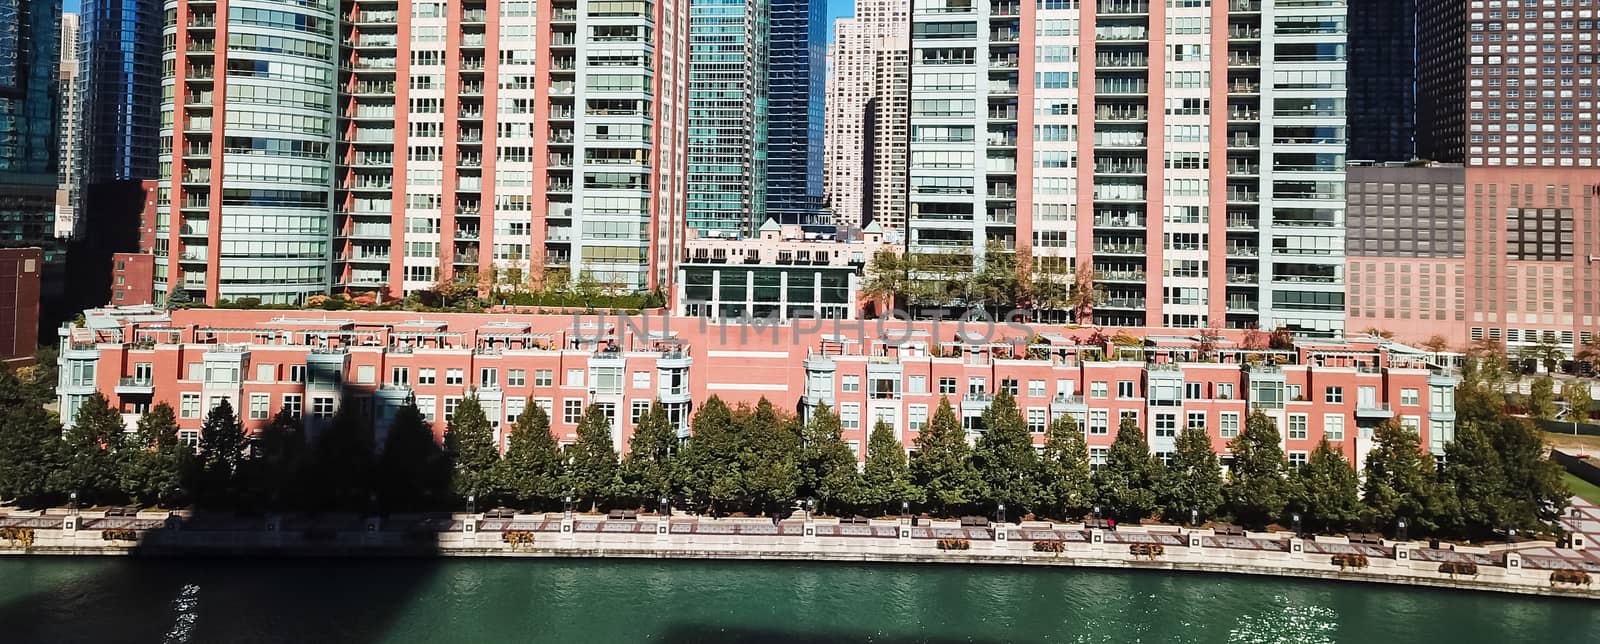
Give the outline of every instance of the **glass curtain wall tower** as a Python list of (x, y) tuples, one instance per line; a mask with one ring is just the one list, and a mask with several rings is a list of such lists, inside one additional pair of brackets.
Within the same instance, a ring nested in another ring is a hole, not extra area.
[(769, 71), (770, 117), (768, 132), (768, 182), (766, 199), (768, 213), (785, 223), (808, 223), (821, 205), (823, 186), (823, 150), (817, 143), (823, 140), (825, 106), (826, 0), (775, 0), (772, 5), (772, 19), (770, 33), (771, 62)]
[(751, 235), (765, 220), (768, 155), (769, 26), (771, 10), (769, 0), (690, 0), (688, 187), (687, 221), (690, 228), (703, 233)]
[(62, 13), (60, 0), (0, 0), (0, 246), (42, 246), (45, 264), (40, 291), (48, 297), (62, 292), (64, 248), (53, 232), (59, 163), (58, 132), (58, 108), (61, 96), (59, 59)]

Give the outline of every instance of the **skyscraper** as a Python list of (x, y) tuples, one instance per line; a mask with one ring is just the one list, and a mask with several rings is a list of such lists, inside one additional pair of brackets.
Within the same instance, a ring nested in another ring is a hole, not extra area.
[(775, 0), (772, 5), (770, 35), (768, 155), (767, 211), (787, 223), (811, 218), (821, 205), (823, 180), (823, 150), (818, 144), (823, 138), (825, 99), (826, 0)]
[(44, 251), (43, 293), (48, 297), (62, 292), (63, 244), (55, 237), (54, 220), (60, 151), (58, 144), (58, 105), (61, 95), (59, 80), (59, 48), (61, 32), (61, 0), (0, 0), (0, 247), (41, 246)]
[[(223, 16), (195, 4), (171, 26), (178, 44), (173, 74), (178, 87), (163, 109), (175, 125), (162, 151), (180, 150), (164, 183), (156, 242), (158, 293), (177, 280), (208, 299), (250, 297), (290, 303), (329, 290), (398, 296), (456, 280), (487, 289), (548, 285), (582, 276), (621, 293), (662, 288), (682, 247), (688, 7), (681, 0), (536, 4), (515, 0), (447, 5), (442, 2), (369, 2), (340, 16), (330, 2), (268, 7), (234, 6)], [(226, 77), (226, 100), (217, 100), (218, 73)], [(214, 42), (219, 24), (230, 35), (226, 46)]]
[(855, 17), (838, 19), (835, 26), (835, 41), (832, 51), (833, 79), (827, 102), (828, 168), (828, 199), (836, 224), (861, 225), (876, 220), (887, 231), (899, 231), (904, 227), (909, 86), (909, 3), (904, 0), (863, 0), (855, 5)]
[(1349, 155), (1350, 160), (1405, 161), (1413, 158), (1416, 117), (1416, 0), (1350, 0), (1349, 5), (1348, 91)]
[(687, 222), (691, 229), (703, 232), (752, 234), (765, 219), (768, 167), (769, 101), (769, 26), (771, 10), (770, 0), (690, 0), (689, 41), (689, 93), (687, 207)]
[(908, 250), (915, 254), (958, 254), (980, 263), (985, 252), (1031, 252), (1034, 266), (1056, 266), (1061, 272), (1093, 270), (1106, 292), (1092, 314), (1097, 324), (1184, 327), (1284, 327), (1299, 333), (1325, 335), (1342, 333), (1344, 317), (1343, 232), (1345, 144), (1346, 7), (1333, 3), (1278, 3), (1265, 15), (1258, 0), (1200, 3), (1104, 0), (1095, 5), (1073, 2), (1000, 2), (974, 5), (963, 0), (934, 0), (916, 4), (912, 25), (912, 79)]
[(74, 231), (80, 186), (78, 181), (82, 169), (78, 160), (79, 144), (78, 112), (80, 104), (78, 86), (80, 31), (79, 13), (65, 13), (62, 15), (59, 77), (61, 102), (59, 112), (59, 157), (57, 173), (57, 192), (54, 230), (56, 237), (71, 237)]
[[(81, 32), (79, 93), (83, 98), (80, 114), (81, 183), (86, 186), (118, 181), (141, 181), (157, 177), (157, 154), (163, 56), (163, 8), (161, 0), (83, 0), (81, 8)], [(209, 3), (195, 2), (196, 8)], [(172, 42), (165, 53), (171, 54)]]

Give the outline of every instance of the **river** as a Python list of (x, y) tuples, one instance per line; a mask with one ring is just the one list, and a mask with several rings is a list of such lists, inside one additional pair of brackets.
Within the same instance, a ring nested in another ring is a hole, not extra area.
[(1368, 585), (1164, 572), (986, 567), (766, 563), (688, 561), (447, 559), (431, 560), (201, 560), (0, 558), (0, 643), (315, 643), (524, 642), (597, 643), (654, 642), (749, 642), (763, 644), (826, 642), (934, 643), (1049, 642), (1437, 643), (1600, 642), (1600, 605), (1578, 601)]

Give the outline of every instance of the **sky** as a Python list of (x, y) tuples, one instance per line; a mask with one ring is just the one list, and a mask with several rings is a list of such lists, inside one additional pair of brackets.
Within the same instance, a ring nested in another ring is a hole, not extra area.
[(853, 16), (854, 0), (826, 0), (828, 3), (827, 38), (830, 43), (834, 40), (834, 23), (837, 18), (844, 17), (848, 17)]

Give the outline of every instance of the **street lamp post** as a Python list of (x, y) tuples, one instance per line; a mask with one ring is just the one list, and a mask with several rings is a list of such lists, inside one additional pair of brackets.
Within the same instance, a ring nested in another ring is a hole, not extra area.
[(997, 506), (997, 521), (1001, 523), (1005, 523), (1006, 519), (1006, 508), (1004, 503), (999, 503)]
[(1190, 525), (1196, 528), (1199, 524), (1198, 517), (1198, 509), (1191, 509), (1190, 518)]
[(659, 499), (659, 512), (662, 516), (671, 517), (671, 508), (667, 497), (663, 495)]
[(1397, 520), (1396, 528), (1397, 527), (1396, 537), (1398, 541), (1407, 541), (1407, 530), (1408, 524), (1405, 518), (1402, 517)]
[(475, 505), (476, 497), (472, 494), (467, 495), (468, 514), (476, 514), (476, 503)]
[(909, 504), (908, 500), (902, 500), (900, 505), (901, 509), (901, 516), (904, 517), (909, 515)]
[(1302, 532), (1302, 516), (1297, 512), (1291, 515), (1293, 531), (1296, 535), (1300, 535)]
[(69, 493), (70, 507), (72, 514), (76, 516), (78, 513), (78, 494), (75, 490)]

